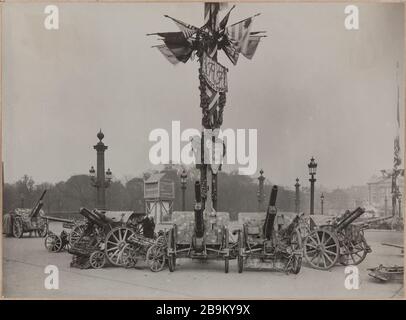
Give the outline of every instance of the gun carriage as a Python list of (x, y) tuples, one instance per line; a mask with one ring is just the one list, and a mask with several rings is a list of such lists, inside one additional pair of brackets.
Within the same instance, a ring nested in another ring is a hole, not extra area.
[(48, 229), (48, 232), (44, 242), (45, 248), (50, 252), (60, 252), (65, 249), (69, 249), (73, 244), (75, 242), (79, 239), (83, 232), (85, 228), (85, 221), (77, 219), (67, 219), (51, 216), (44, 216), (43, 218), (47, 220), (48, 227), (49, 225), (49, 221), (57, 222), (61, 222), (63, 229), (59, 235), (53, 232)]
[(278, 188), (274, 186), (271, 192), (270, 198), (265, 220), (255, 219), (251, 219), (247, 222), (243, 224), (242, 230), (238, 230), (238, 255), (237, 259), (238, 263), (238, 272), (243, 273), (244, 265), (252, 261), (256, 261), (260, 262), (255, 266), (266, 266), (270, 265), (271, 269), (281, 270), (288, 273), (292, 273), (296, 274), (300, 272), (302, 261), (302, 244), (301, 235), (299, 231), (300, 216), (296, 215), (286, 228), (281, 227), (275, 228), (275, 222), (277, 215), (276, 201)]
[(194, 215), (189, 212), (176, 212), (172, 213), (173, 225), (168, 231), (167, 247), (168, 265), (171, 272), (175, 270), (177, 258), (188, 258), (202, 260), (206, 260), (215, 259), (224, 260), (224, 269), (227, 274), (229, 270), (229, 260), (235, 258), (230, 247), (229, 231), (226, 225), (229, 221), (229, 217), (228, 213), (220, 212), (204, 212), (202, 205), (201, 189), (200, 182), (195, 182), (195, 197), (196, 201), (194, 209)]
[(41, 195), (41, 196), (32, 209), (18, 208), (12, 212), (8, 214), (6, 220), (10, 220), (6, 225), (10, 226), (6, 229), (12, 229), (7, 232), (12, 234), (15, 238), (21, 238), (26, 232), (33, 233), (38, 236), (45, 237), (47, 233), (48, 227), (47, 221), (43, 217), (44, 213), (42, 209), (43, 205), (43, 199), (47, 191), (48, 190), (44, 190)]
[(314, 268), (324, 270), (328, 270), (338, 263), (345, 265), (358, 265), (365, 259), (366, 255), (372, 251), (367, 242), (364, 235), (364, 230), (370, 228), (371, 224), (391, 218), (391, 217), (376, 218), (360, 222), (353, 222), (365, 214), (365, 209), (358, 207), (352, 212), (348, 210), (343, 214), (335, 217), (325, 225), (314, 226), (304, 242), (304, 256), (309, 265)]
[(148, 217), (143, 214), (132, 212), (107, 212), (103, 213), (97, 210), (91, 211), (83, 207), (79, 213), (86, 218), (86, 223), (80, 235), (76, 240), (72, 241), (69, 251), (73, 256), (71, 266), (83, 268), (101, 268), (108, 264), (115, 266), (129, 267), (134, 266), (138, 259), (145, 259), (152, 271), (161, 271), (165, 265), (165, 260), (164, 249), (160, 248), (166, 244), (162, 237), (155, 238), (153, 230), (153, 225)]

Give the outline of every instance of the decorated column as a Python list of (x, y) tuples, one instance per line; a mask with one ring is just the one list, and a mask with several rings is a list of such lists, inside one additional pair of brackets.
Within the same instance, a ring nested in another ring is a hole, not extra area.
[(228, 26), (228, 20), (231, 12), (235, 6), (231, 7), (229, 11), (222, 15), (222, 11), (227, 8), (227, 3), (204, 3), (204, 25), (199, 28), (171, 17), (165, 16), (175, 22), (180, 32), (162, 32), (150, 34), (160, 36), (163, 44), (155, 46), (174, 66), (180, 62), (186, 63), (193, 56), (197, 56), (199, 63), (199, 75), (200, 107), (202, 111), (202, 132), (200, 141), (196, 142), (194, 149), (199, 149), (200, 155), (197, 167), (200, 171), (200, 182), (203, 210), (211, 215), (217, 210), (217, 175), (221, 167), (221, 163), (225, 153), (225, 146), (218, 136), (220, 128), (223, 122), (223, 111), (226, 103), (227, 81), (227, 68), (218, 62), (217, 52), (221, 49), (235, 66), (240, 53), (250, 60), (253, 56), (260, 40), (264, 35), (262, 31), (256, 32), (251, 32), (253, 18), (258, 14)]

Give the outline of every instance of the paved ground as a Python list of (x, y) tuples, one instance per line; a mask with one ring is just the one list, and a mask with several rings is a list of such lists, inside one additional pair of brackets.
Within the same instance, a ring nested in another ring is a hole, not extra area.
[[(180, 260), (176, 271), (171, 273), (167, 270), (157, 273), (150, 272), (147, 267), (141, 265), (136, 269), (108, 268), (97, 270), (82, 270), (68, 267), (72, 256), (65, 252), (52, 254), (47, 252), (43, 245), (43, 239), (35, 238), (16, 239), (12, 238), (3, 238), (3, 296), (9, 297), (64, 298), (205, 298), (209, 297), (224, 298), (402, 298), (404, 293), (403, 282), (381, 283), (374, 281), (367, 273), (367, 268), (376, 266), (381, 263), (403, 265), (403, 257), (400, 253), (400, 249), (382, 246), (381, 242), (403, 244), (403, 233), (387, 231), (370, 231), (365, 234), (373, 251), (359, 267), (360, 277), (360, 288), (356, 290), (347, 290), (344, 286), (344, 267), (338, 266), (329, 271), (319, 271), (304, 266), (298, 275), (287, 275), (283, 273), (266, 271), (248, 270), (241, 274), (237, 273), (236, 261), (230, 261), (230, 274), (224, 274), (223, 263), (214, 261), (205, 263), (184, 259)], [(60, 275), (59, 290), (46, 290), (44, 286), (44, 267), (51, 264), (58, 266)]]

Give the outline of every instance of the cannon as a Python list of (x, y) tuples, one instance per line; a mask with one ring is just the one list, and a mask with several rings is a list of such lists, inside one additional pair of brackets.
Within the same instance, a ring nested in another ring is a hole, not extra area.
[(60, 252), (65, 249), (69, 249), (81, 236), (85, 228), (85, 223), (83, 220), (71, 219), (67, 219), (51, 216), (42, 216), (47, 222), (48, 227), (49, 225), (49, 221), (58, 222), (62, 223), (63, 230), (59, 235), (49, 230), (45, 239), (44, 244), (46, 249), (50, 252)]
[(395, 265), (393, 266), (385, 266), (381, 264), (377, 267), (373, 268), (368, 268), (368, 275), (380, 281), (380, 282), (397, 281), (402, 281), (403, 283), (404, 275), (404, 267)]
[(11, 235), (17, 238), (21, 238), (24, 233), (28, 232), (31, 234), (33, 233), (41, 237), (45, 237), (47, 233), (48, 227), (47, 221), (43, 217), (44, 213), (42, 210), (43, 204), (43, 200), (47, 190), (44, 190), (35, 205), (32, 209), (20, 208), (15, 209), (4, 217), (6, 230), (8, 229), (7, 234)]
[(244, 223), (242, 229), (237, 231), (238, 235), (237, 241), (238, 245), (238, 254), (237, 258), (238, 272), (242, 273), (245, 265), (255, 262), (254, 267), (269, 267), (272, 269), (296, 274), (300, 272), (302, 261), (302, 242), (301, 235), (299, 231), (300, 215), (296, 215), (288, 225), (283, 228), (281, 223), (279, 228), (275, 228), (275, 221), (282, 216), (277, 216), (276, 200), (278, 190), (278, 186), (273, 186), (270, 197), (265, 219), (250, 219)]
[(224, 261), (224, 270), (227, 274), (229, 270), (229, 260), (236, 257), (230, 256), (229, 231), (226, 225), (229, 221), (229, 217), (228, 213), (220, 212), (208, 212), (203, 209), (200, 181), (195, 181), (195, 204), (193, 212), (174, 212), (172, 215), (172, 227), (168, 230), (167, 249), (168, 266), (171, 273), (176, 269), (176, 259), (181, 258), (188, 258), (200, 260), (205, 260), (216, 259)]
[(304, 257), (311, 267), (322, 270), (328, 270), (338, 263), (345, 265), (358, 265), (365, 259), (366, 255), (372, 251), (366, 241), (364, 234), (364, 230), (369, 228), (371, 223), (390, 218), (391, 217), (379, 218), (361, 222), (354, 222), (366, 212), (364, 208), (359, 207), (352, 211), (347, 210), (344, 214), (335, 217), (325, 225), (314, 226), (313, 229), (305, 239), (304, 244)]
[(77, 240), (72, 243), (69, 251), (73, 256), (71, 266), (86, 269), (90, 267), (95, 268), (101, 268), (108, 264), (113, 266), (130, 267), (135, 265), (138, 259), (144, 259), (147, 263), (152, 271), (159, 271), (163, 269), (165, 265), (165, 251), (164, 247), (166, 243), (164, 236), (157, 236), (151, 230), (151, 220), (144, 213), (128, 212), (115, 212), (111, 211), (103, 212), (96, 210), (91, 211), (85, 208), (80, 208), (80, 214), (86, 218), (86, 223), (81, 234)]

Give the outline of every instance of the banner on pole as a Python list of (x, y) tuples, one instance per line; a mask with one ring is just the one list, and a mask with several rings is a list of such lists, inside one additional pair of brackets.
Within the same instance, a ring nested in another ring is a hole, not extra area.
[(228, 69), (220, 64), (216, 61), (211, 58), (204, 52), (202, 62), (202, 73), (206, 81), (210, 87), (214, 90), (218, 92), (227, 92), (228, 88), (227, 81), (227, 73)]

